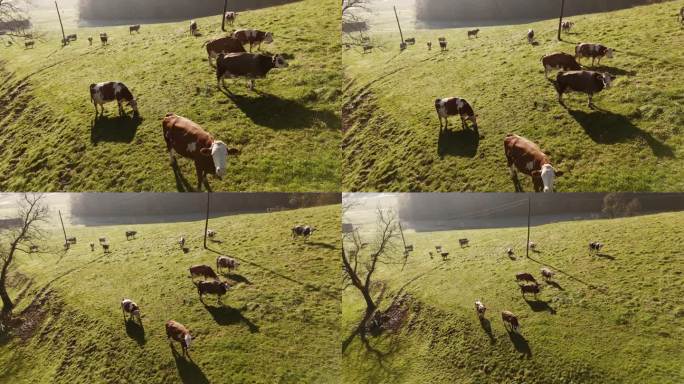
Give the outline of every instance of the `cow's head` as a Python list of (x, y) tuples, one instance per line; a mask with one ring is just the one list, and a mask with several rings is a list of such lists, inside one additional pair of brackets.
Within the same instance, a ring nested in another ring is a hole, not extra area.
[(610, 88), (615, 77), (608, 73), (605, 73), (601, 74), (601, 79), (603, 83), (605, 88)]
[(136, 118), (140, 117), (140, 112), (139, 114), (137, 102), (135, 99), (130, 99), (132, 100), (128, 101), (129, 106), (133, 109), (133, 116)]
[(188, 333), (184, 335), (184, 343), (186, 348), (188, 349), (191, 347), (192, 341), (195, 338)]
[(270, 32), (266, 32), (264, 36), (263, 43), (269, 44), (273, 42), (273, 34)]
[(612, 59), (613, 57), (613, 49), (611, 48), (607, 48), (605, 56)]
[(274, 68), (287, 68), (289, 65), (282, 54), (278, 54), (272, 57), (272, 59)]
[(554, 192), (554, 187), (555, 177), (564, 175), (562, 171), (556, 171), (551, 164), (544, 164), (540, 170), (532, 172), (532, 176), (535, 177), (541, 178), (543, 185), (543, 192)]
[(136, 309), (131, 312), (133, 316), (140, 318), (140, 310), (138, 309)]
[(226, 144), (221, 141), (214, 141), (210, 148), (202, 148), (199, 153), (205, 156), (211, 156), (213, 159), (214, 165), (216, 169), (216, 176), (220, 179), (225, 175), (226, 171), (226, 167), (227, 159), (228, 155), (236, 155), (240, 152), (235, 148), (228, 148)]

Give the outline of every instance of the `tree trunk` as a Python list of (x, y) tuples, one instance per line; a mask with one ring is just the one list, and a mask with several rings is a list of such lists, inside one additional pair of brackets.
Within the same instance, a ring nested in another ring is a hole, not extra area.
[(3, 315), (11, 313), (14, 307), (14, 303), (11, 300), (7, 291), (6, 286), (6, 281), (4, 278), (0, 280), (0, 297), (2, 300), (3, 305), (2, 309), (2, 313)]

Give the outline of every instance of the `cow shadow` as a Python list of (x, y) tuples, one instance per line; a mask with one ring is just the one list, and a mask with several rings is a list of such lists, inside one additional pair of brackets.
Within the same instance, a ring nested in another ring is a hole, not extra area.
[(239, 274), (235, 274), (230, 272), (228, 273), (222, 273), (222, 275), (233, 281), (237, 283), (244, 283), (248, 285), (252, 284), (250, 280), (243, 276)]
[(528, 300), (524, 298), (525, 301), (530, 307), (534, 312), (541, 312), (548, 311), (551, 315), (556, 314), (556, 310), (553, 309), (547, 302), (540, 300), (537, 299), (533, 300)]
[(217, 307), (204, 305), (205, 309), (210, 313), (214, 320), (218, 325), (225, 326), (240, 323), (244, 323), (249, 329), (251, 333), (255, 333), (259, 332), (259, 327), (248, 319), (244, 317), (240, 310), (227, 306), (223, 306)]
[(331, 244), (319, 242), (308, 242), (305, 244), (308, 244), (316, 247), (328, 249), (332, 250), (336, 249), (336, 246)]
[(625, 70), (620, 68), (607, 66), (603, 65), (601, 65), (594, 67), (593, 70), (601, 72), (606, 72), (616, 76), (635, 76), (637, 75), (637, 71), (631, 70)]
[(91, 143), (96, 145), (100, 142), (113, 142), (128, 143), (132, 142), (136, 135), (138, 127), (142, 124), (143, 120), (142, 118), (115, 117), (113, 118), (104, 117), (94, 118), (91, 125)]
[(564, 288), (558, 283), (554, 281), (548, 280), (550, 281), (546, 281), (547, 284), (559, 290), (564, 291)]
[(126, 332), (129, 337), (137, 342), (139, 346), (143, 346), (146, 344), (145, 331), (143, 325), (131, 320), (126, 319), (125, 324)]
[(516, 332), (509, 331), (508, 334), (511, 341), (515, 348), (519, 352), (529, 359), (532, 357), (532, 352), (528, 342), (524, 337)]
[(495, 344), (496, 340), (493, 334), (491, 323), (488, 319), (487, 319), (483, 317), (478, 319), (482, 328), (485, 332), (489, 338), (491, 344)]
[(608, 254), (601, 253), (597, 253), (596, 256), (602, 258), (604, 258), (610, 260), (615, 260), (615, 257), (612, 256)]
[(233, 94), (226, 90), (224, 93), (254, 124), (267, 127), (278, 130), (283, 129), (295, 129), (309, 127), (317, 121), (325, 123), (328, 128), (332, 130), (337, 130), (341, 129), (341, 120), (332, 112), (326, 110), (322, 111), (311, 109), (294, 100), (284, 99), (272, 94), (257, 91), (258, 96), (254, 97)]
[(175, 161), (172, 166), (172, 169), (174, 173), (174, 176), (178, 192), (194, 192), (194, 189), (189, 182), (184, 176), (180, 168)]
[(472, 158), (476, 156), (479, 145), (480, 138), (478, 130), (468, 129), (459, 129), (455, 131), (445, 129), (440, 132), (438, 140), (438, 154), (442, 159), (446, 156), (455, 156)]
[(209, 384), (209, 380), (200, 368), (191, 359), (187, 359), (176, 351), (174, 347), (172, 347), (173, 355), (178, 372), (180, 378), (182, 383), (187, 384)]
[(629, 119), (624, 116), (607, 111), (595, 111), (588, 113), (581, 110), (569, 110), (570, 115), (578, 122), (593, 141), (600, 144), (613, 144), (641, 138), (646, 142), (655, 156), (660, 157), (674, 157), (673, 149), (669, 146), (659, 141), (649, 133), (642, 130), (633, 124)]
[(189, 253), (190, 249), (187, 247), (183, 247), (182, 250), (184, 254), (185, 254)]

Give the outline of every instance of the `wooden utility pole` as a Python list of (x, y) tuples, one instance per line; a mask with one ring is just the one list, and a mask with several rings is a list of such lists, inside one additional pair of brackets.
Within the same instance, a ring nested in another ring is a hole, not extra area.
[(63, 222), (62, 218), (61, 211), (58, 211), (60, 220), (64, 235), (65, 243), (67, 243), (67, 236)]
[(225, 32), (226, 32), (225, 25), (226, 21), (226, 17), (225, 17), (227, 10), (227, 8), (228, 0), (224, 0), (224, 6), (222, 16), (222, 31)]
[(562, 29), (562, 23), (563, 19), (564, 9), (565, 0), (560, 0), (562, 1), (561, 6), (560, 16), (559, 20), (558, 33), (557, 38), (560, 42), (562, 39), (561, 33)]
[(58, 16), (61, 29), (63, 37), (62, 44), (64, 46), (68, 44), (68, 40), (67, 42), (66, 37), (64, 30), (63, 24), (62, 21), (61, 16), (57, 2), (56, 0), (55, 3), (55, 4)]
[(527, 232), (527, 236), (526, 253), (526, 257), (529, 258), (530, 239), (530, 235), (531, 207), (531, 196), (528, 196), (528, 211)]
[(208, 222), (209, 218), (210, 198), (210, 192), (207, 192), (207, 196), (206, 213), (205, 225), (204, 234), (204, 249), (207, 249), (207, 240)]
[(392, 7), (394, 8), (395, 17), (397, 22), (400, 35), (401, 39), (402, 45), (404, 44), (404, 40), (403, 35), (400, 24), (398, 16), (396, 9), (396, 6)]

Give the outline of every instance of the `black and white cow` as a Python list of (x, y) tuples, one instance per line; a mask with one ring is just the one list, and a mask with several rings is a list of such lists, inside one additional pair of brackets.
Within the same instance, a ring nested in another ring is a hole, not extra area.
[(122, 312), (124, 317), (124, 321), (127, 321), (126, 316), (128, 314), (128, 320), (135, 318), (141, 323), (141, 318), (140, 309), (138, 305), (130, 299), (124, 298), (121, 303)]
[(127, 240), (133, 239), (137, 235), (137, 231), (126, 231), (126, 236)]
[[(112, 81), (114, 82), (106, 82), (90, 85), (90, 90), (91, 100), (95, 107), (96, 111), (96, 118), (101, 115), (104, 116), (104, 104), (115, 101), (117, 102), (120, 116), (126, 115), (123, 105), (124, 102), (128, 104), (133, 110), (133, 117), (136, 118), (140, 117), (136, 100), (126, 85), (120, 82)], [(101, 109), (101, 114), (98, 110), (98, 104)]]
[(528, 29), (527, 36), (528, 43), (533, 44), (534, 44), (534, 41), (535, 33), (533, 29)]
[(478, 299), (475, 303), (475, 306), (476, 312), (479, 318), (482, 319), (484, 318), (487, 307), (479, 300)]
[(102, 45), (107, 45), (108, 43), (108, 37), (107, 33), (100, 33), (100, 38)]
[(301, 237), (299, 236), (306, 238), (304, 239), (308, 239), (310, 235), (312, 235), (315, 230), (316, 232), (316, 228), (308, 226), (301, 225), (297, 225), (292, 228), (292, 238)]
[[(438, 116), (440, 124), (440, 133), (443, 128), (448, 130), (448, 116), (455, 116), (457, 115), (461, 118), (463, 130), (467, 128), (467, 121), (471, 121), (475, 130), (478, 131), (477, 118), (470, 104), (464, 99), (456, 97), (452, 97), (450, 98), (446, 98), (436, 99), (434, 103)], [(444, 119), (444, 126), (442, 123), (442, 119)]]
[(603, 57), (613, 58), (613, 49), (612, 49), (600, 44), (588, 43), (581, 43), (576, 45), (575, 50), (576, 54), (576, 58), (578, 61), (584, 58), (592, 58), (592, 67), (597, 58), (600, 66), (600, 62)]
[(589, 251), (592, 252), (598, 253), (603, 248), (604, 244), (599, 242), (593, 242), (589, 243)]

